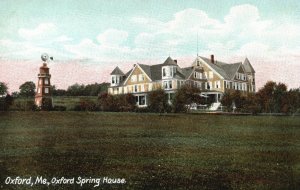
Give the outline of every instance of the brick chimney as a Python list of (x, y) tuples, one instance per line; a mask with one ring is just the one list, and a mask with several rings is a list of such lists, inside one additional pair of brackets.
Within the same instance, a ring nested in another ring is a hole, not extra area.
[(211, 63), (215, 64), (213, 63), (215, 63), (214, 56), (212, 53), (211, 58)]

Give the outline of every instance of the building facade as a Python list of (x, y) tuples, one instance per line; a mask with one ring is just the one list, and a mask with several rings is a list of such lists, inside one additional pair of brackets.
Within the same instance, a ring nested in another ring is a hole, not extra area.
[(215, 107), (220, 105), (219, 101), (226, 90), (232, 89), (241, 91), (243, 93), (248, 93), (255, 92), (255, 71), (247, 58), (243, 62), (233, 63), (230, 64), (218, 61), (214, 59), (214, 55), (211, 55), (210, 59), (199, 56), (193, 61), (189, 67), (182, 68), (177, 64), (177, 60), (174, 60), (170, 57), (167, 58), (164, 63), (153, 65), (135, 64), (132, 69), (125, 73), (117, 66), (111, 73), (111, 84), (108, 89), (108, 93), (114, 95), (132, 93), (136, 98), (137, 105), (141, 107), (148, 105), (148, 101), (147, 94), (151, 91), (159, 89), (164, 89), (168, 96), (170, 103), (175, 93), (182, 85), (193, 85), (201, 90), (201, 95), (205, 97), (212, 96), (215, 100)]

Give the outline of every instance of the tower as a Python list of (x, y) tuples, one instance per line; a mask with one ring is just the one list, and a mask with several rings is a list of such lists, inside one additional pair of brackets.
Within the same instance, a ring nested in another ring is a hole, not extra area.
[(51, 76), (49, 73), (49, 69), (47, 66), (47, 64), (49, 57), (47, 54), (42, 54), (41, 58), (43, 62), (43, 64), (40, 68), (38, 76), (38, 81), (36, 93), (35, 98), (35, 104), (40, 108), (44, 109), (48, 109), (52, 108), (52, 102), (51, 85), (50, 80)]

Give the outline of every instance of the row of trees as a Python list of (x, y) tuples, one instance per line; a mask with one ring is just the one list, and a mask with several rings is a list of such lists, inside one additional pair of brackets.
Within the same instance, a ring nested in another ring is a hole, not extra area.
[(268, 81), (256, 94), (248, 94), (246, 95), (239, 92), (241, 91), (226, 91), (221, 101), (222, 105), (226, 106), (227, 111), (233, 111), (233, 106), (235, 106), (237, 110), (236, 111), (244, 112), (259, 113), (293, 113), (300, 112), (300, 88), (287, 90), (287, 86), (282, 83), (277, 83), (272, 81)]
[[(143, 111), (163, 113), (164, 112), (187, 112), (190, 104), (205, 104), (209, 105), (213, 100), (209, 98), (208, 99), (200, 96), (200, 90), (191, 86), (183, 86), (171, 97), (172, 103), (168, 102), (168, 94), (163, 90), (159, 90), (148, 93), (148, 108), (138, 109), (136, 106), (136, 100), (134, 96), (130, 94), (113, 96), (107, 93), (108, 83), (96, 84), (84, 85), (75, 84), (71, 86), (66, 90), (57, 89), (53, 85), (53, 96), (95, 96), (99, 94), (97, 103), (87, 100), (82, 100), (79, 105), (76, 105), (75, 110), (81, 111), (85, 110), (94, 111), (100, 110), (105, 111)], [(300, 88), (287, 90), (287, 86), (282, 83), (278, 83), (270, 81), (265, 84), (257, 93), (249, 94), (245, 94), (238, 91), (226, 91), (221, 101), (222, 104), (227, 111), (247, 112), (256, 113), (293, 113), (300, 112)], [(19, 96), (30, 97), (34, 97), (35, 84), (32, 82), (26, 82), (20, 86), (20, 92), (11, 96), (7, 92), (8, 89), (6, 84), (0, 81), (0, 110), (7, 110), (13, 101), (13, 97)]]
[[(109, 85), (109, 83), (100, 83), (102, 84), (97, 83), (85, 85), (81, 84), (81, 85), (76, 83), (76, 84), (69, 86), (67, 90), (61, 89), (57, 89), (55, 85), (51, 85), (51, 91), (53, 96), (97, 96), (102, 92), (106, 92)], [(12, 95), (14, 97), (34, 97), (35, 93), (36, 87), (35, 83), (31, 81), (28, 81), (19, 86), (19, 92), (13, 92)], [(2, 82), (3, 89), (2, 87), (3, 94), (7, 92), (7, 86), (3, 83)]]
[(169, 95), (165, 91), (161, 89), (154, 91), (150, 92), (147, 97), (148, 97), (148, 106), (144, 108), (136, 108), (136, 101), (135, 97), (131, 94), (114, 95), (114, 96), (107, 93), (104, 93), (99, 96), (99, 109), (103, 111), (127, 111), (150, 112), (160, 113), (171, 112), (189, 112), (189, 105), (194, 103), (199, 104), (211, 104), (213, 100), (204, 98), (205, 97), (200, 96), (200, 90), (194, 87), (186, 85), (177, 90), (173, 97), (171, 97), (171, 102), (169, 102)]

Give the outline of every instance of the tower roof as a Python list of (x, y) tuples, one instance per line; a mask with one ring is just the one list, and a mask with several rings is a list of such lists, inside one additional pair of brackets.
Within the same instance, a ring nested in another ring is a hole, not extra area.
[(124, 74), (118, 66), (109, 74), (112, 75), (124, 75)]
[(175, 61), (169, 56), (165, 61), (163, 64), (166, 65), (177, 65)]
[(245, 69), (246, 72), (251, 73), (255, 73), (255, 71), (251, 64), (250, 65), (250, 60), (249, 62), (248, 58), (246, 58), (243, 63), (243, 65)]

